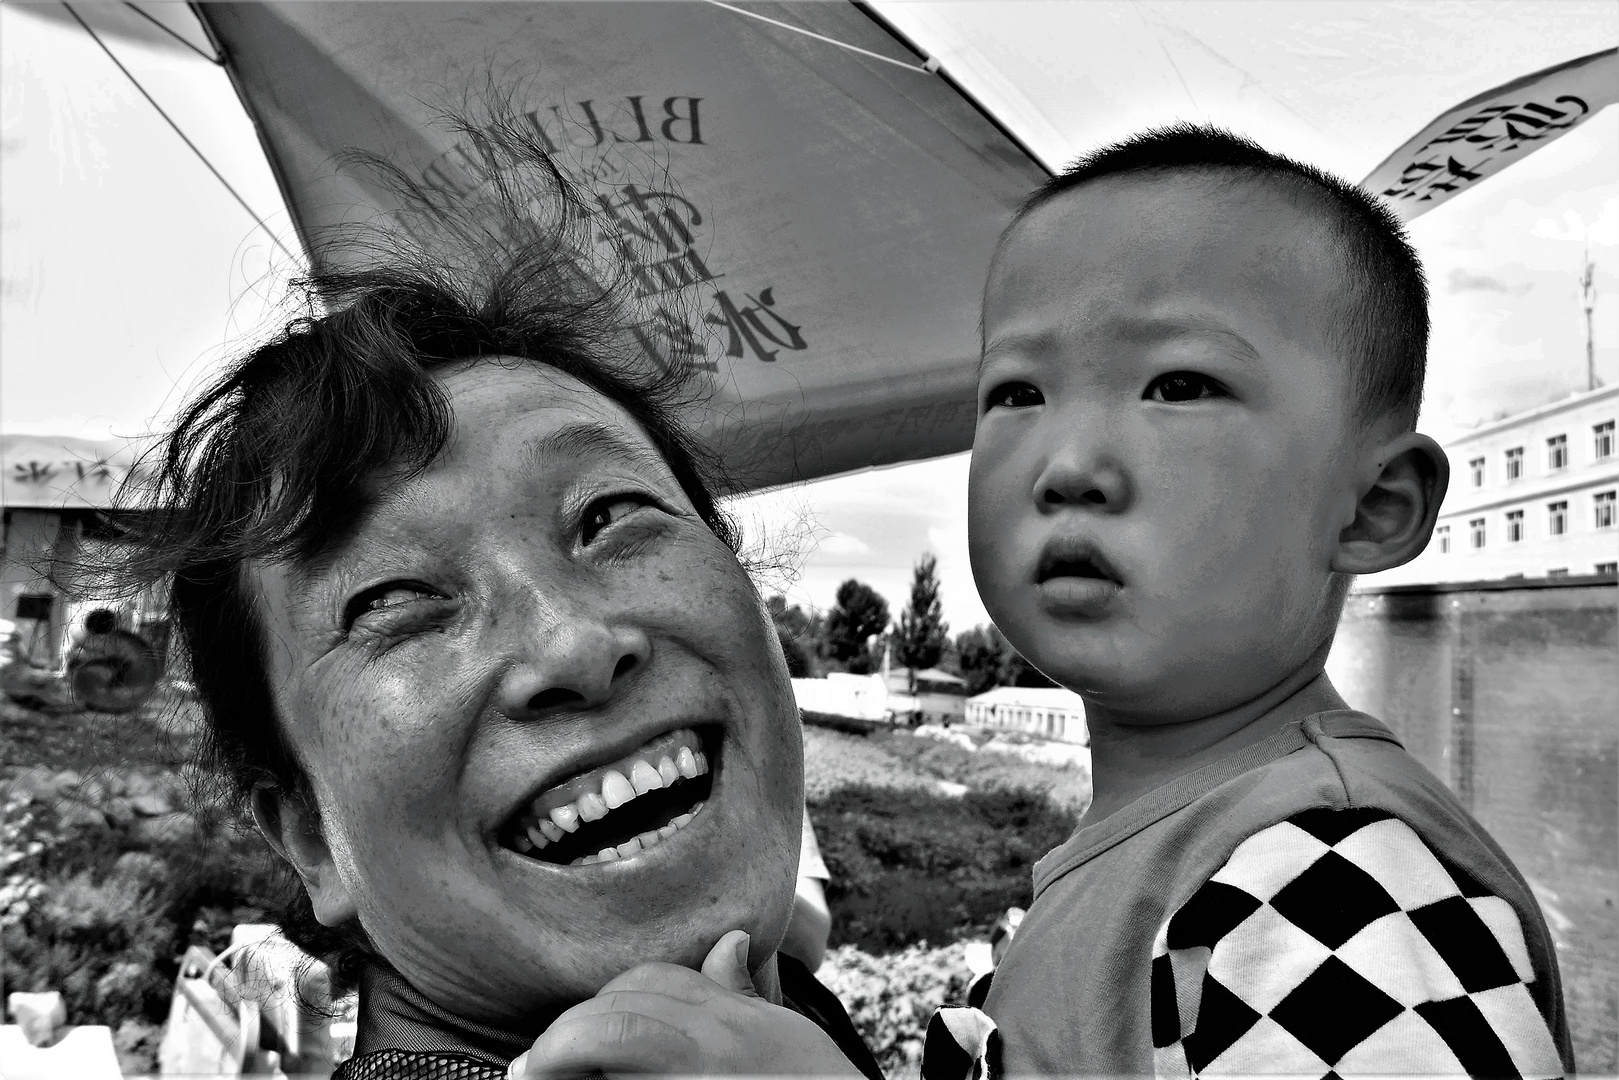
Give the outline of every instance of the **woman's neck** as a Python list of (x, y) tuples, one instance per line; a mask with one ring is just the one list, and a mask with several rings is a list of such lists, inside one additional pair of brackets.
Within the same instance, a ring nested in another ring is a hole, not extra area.
[(776, 954), (773, 953), (751, 976), (755, 989), (762, 998), (774, 1005), (782, 1005), (782, 995)]
[(1164, 783), (1259, 742), (1314, 713), (1348, 708), (1323, 671), (1329, 642), (1288, 677), (1256, 697), (1237, 706), (1197, 720), (1157, 725), (1114, 721), (1106, 710), (1087, 710), (1092, 762), (1093, 800), (1084, 818), (1085, 825), (1095, 824)]

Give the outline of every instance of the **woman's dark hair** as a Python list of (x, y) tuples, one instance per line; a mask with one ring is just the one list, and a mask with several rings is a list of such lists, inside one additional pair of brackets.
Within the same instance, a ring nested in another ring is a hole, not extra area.
[[(184, 409), (174, 427), (141, 463), (146, 480), (130, 500), (152, 508), (126, 517), (116, 576), (124, 591), (168, 582), (170, 624), (205, 718), (199, 763), (228, 808), (244, 819), (266, 787), (315, 811), (305, 774), (276, 713), (266, 675), (262, 633), (244, 567), (257, 562), (309, 563), (343, 540), (385, 486), (426, 469), (450, 438), (453, 416), (436, 375), (446, 367), (485, 357), (546, 365), (577, 379), (626, 410), (652, 440), (708, 527), (736, 551), (735, 528), (715, 504), (711, 467), (678, 418), (695, 393), (683, 369), (655, 362), (633, 344), (634, 310), (621, 283), (628, 268), (601, 254), (613, 248), (591, 243), (604, 229), (562, 171), (519, 127), (498, 117), (480, 124), (458, 122), (454, 129), (482, 165), (474, 193), (452, 204), (379, 158), (351, 156), (399, 200), (392, 219), (321, 245), (318, 270), (299, 283), (304, 311), (278, 334), (234, 362)], [(315, 920), (306, 892), (299, 886), (280, 920), (289, 939), (330, 964), (335, 985), (349, 984), (370, 948), (358, 926), (327, 928)]]

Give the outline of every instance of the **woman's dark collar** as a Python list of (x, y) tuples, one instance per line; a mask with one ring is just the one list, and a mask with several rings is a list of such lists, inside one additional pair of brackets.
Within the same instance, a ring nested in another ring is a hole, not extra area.
[(453, 1014), (426, 998), (388, 965), (369, 961), (359, 978), (359, 1011), (356, 1034), (355, 1057), (390, 1048), (416, 1053), (465, 1056), (505, 1067), (515, 1057), (529, 1048), (534, 1038), (468, 1021)]

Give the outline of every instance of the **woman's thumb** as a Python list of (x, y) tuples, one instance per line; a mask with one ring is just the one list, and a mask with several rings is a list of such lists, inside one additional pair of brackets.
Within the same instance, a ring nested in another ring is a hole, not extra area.
[(746, 996), (758, 996), (747, 967), (750, 939), (749, 933), (742, 930), (734, 930), (723, 935), (710, 951), (700, 969), (702, 974), (725, 989)]

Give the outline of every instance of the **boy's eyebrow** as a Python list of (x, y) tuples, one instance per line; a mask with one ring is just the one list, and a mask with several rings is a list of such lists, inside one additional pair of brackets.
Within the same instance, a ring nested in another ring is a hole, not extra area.
[(1188, 336), (1212, 339), (1236, 353), (1239, 358), (1258, 361), (1261, 355), (1252, 343), (1215, 317), (1207, 314), (1188, 313), (1175, 315), (1153, 316), (1121, 316), (1115, 321), (1120, 333), (1128, 338), (1145, 343), (1154, 343)]
[(984, 363), (994, 355), (1007, 352), (1028, 355), (1039, 355), (1057, 350), (1060, 344), (1058, 335), (1049, 331), (1019, 332), (1004, 334), (985, 345), (980, 356), (979, 367), (981, 371)]

